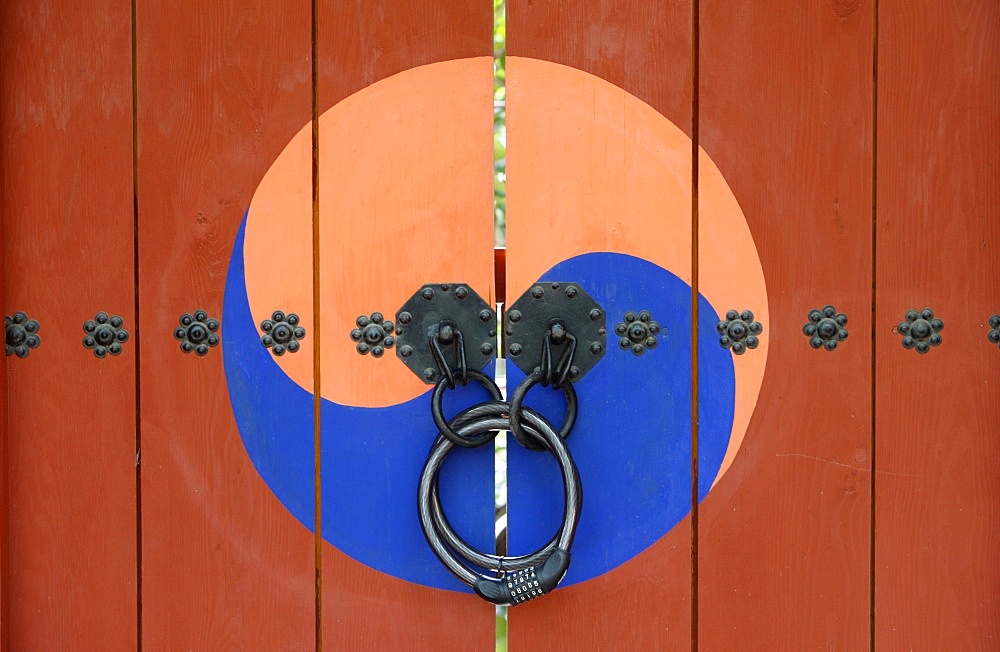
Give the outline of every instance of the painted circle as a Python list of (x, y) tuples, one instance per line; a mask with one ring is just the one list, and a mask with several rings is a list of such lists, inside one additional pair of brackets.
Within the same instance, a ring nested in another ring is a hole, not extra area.
[[(424, 225), (444, 225), (450, 238), (471, 215), (491, 215), (492, 60), (486, 57), (432, 64), (393, 75), (342, 101), (320, 116), (320, 261), (322, 402), (323, 538), (350, 557), (378, 571), (435, 588), (461, 589), (424, 542), (414, 506), (418, 476), (436, 432), (429, 414), (429, 389), (389, 354), (378, 360), (356, 353), (357, 315), (394, 312), (424, 282), (463, 281), (488, 296), (490, 273), (440, 256), (423, 259), (419, 232)], [(608, 251), (597, 251), (573, 238), (553, 243), (545, 255), (507, 279), (516, 292), (542, 278), (579, 282), (615, 319), (628, 310), (649, 310), (667, 335), (635, 344), (647, 347), (641, 357), (611, 344), (604, 360), (579, 385), (583, 412), (569, 444), (584, 477), (584, 514), (566, 584), (604, 574), (649, 547), (688, 514), (690, 503), (690, 380), (677, 369), (690, 369), (690, 229), (661, 250), (639, 238), (608, 239)], [(277, 359), (261, 345), (257, 325), (277, 310), (297, 313), (308, 330), (312, 323), (312, 254), (311, 125), (296, 134), (262, 179), (237, 237), (226, 285), (222, 344), (232, 406), (246, 448), (258, 472), (280, 501), (308, 528), (314, 528), (313, 445), (313, 332), (301, 342), (300, 351)], [(539, 161), (558, 162), (545, 179), (560, 195), (587, 201), (588, 210), (575, 214), (577, 230), (607, 224), (606, 214), (628, 211), (619, 233), (688, 220), (690, 201), (690, 140), (669, 120), (618, 87), (576, 69), (538, 60), (508, 58), (509, 153), (538, 154), (530, 138), (534, 128), (550, 142)], [(699, 254), (703, 265), (700, 331), (707, 334), (727, 308), (752, 306), (758, 320), (767, 323), (767, 303), (759, 257), (739, 206), (711, 158), (701, 153), (702, 247)], [(702, 389), (700, 494), (703, 498), (733, 460), (755, 405), (767, 357), (767, 338), (753, 354), (737, 361), (711, 338), (699, 343), (701, 368), (711, 370), (712, 383)], [(452, 456), (442, 471), (441, 493), (453, 525), (473, 546), (490, 550), (494, 527), (492, 450), (479, 449)], [(510, 458), (511, 546), (547, 536), (558, 496), (533, 480), (542, 458), (512, 447)], [(515, 204), (515, 191), (537, 203), (523, 214), (549, 207), (546, 188), (534, 187), (509, 161), (509, 211)], [(587, 165), (590, 184), (622, 176), (617, 147), (642, 169), (618, 189), (581, 188), (573, 171)], [(601, 400), (628, 406), (629, 423), (602, 421)], [(484, 399), (486, 394), (471, 388), (450, 398), (449, 413)], [(532, 393), (532, 407), (561, 414), (559, 405)], [(540, 506), (529, 520), (517, 515), (523, 500)], [(559, 212), (577, 199), (550, 205), (553, 222), (564, 218)], [(490, 245), (476, 230), (467, 249)], [(483, 167), (485, 191), (467, 171)], [(388, 242), (405, 237), (414, 247), (387, 247)], [(554, 105), (559, 107), (559, 123), (550, 122)], [(608, 116), (593, 108), (610, 106)]]

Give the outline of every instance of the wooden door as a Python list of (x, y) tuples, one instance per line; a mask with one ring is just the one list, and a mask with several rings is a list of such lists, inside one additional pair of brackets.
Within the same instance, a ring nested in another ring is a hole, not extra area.
[[(8, 348), (0, 392), (0, 649), (494, 649), (497, 612), (444, 569), (424, 542), (415, 508), (416, 482), (436, 432), (428, 408), (429, 387), (387, 350), (378, 358), (351, 338), (360, 320), (388, 319), (421, 288), (460, 283), (507, 307), (538, 282), (573, 282), (601, 303), (608, 325), (601, 361), (578, 383), (580, 418), (567, 442), (580, 471), (585, 499), (569, 572), (554, 594), (508, 610), (510, 649), (992, 649), (1000, 635), (1000, 478), (1000, 282), (997, 277), (1000, 122), (1000, 7), (990, 0), (895, 2), (506, 0), (506, 256), (494, 273), (492, 171), (493, 41), (486, 1), (214, 3), (101, 0), (80, 4), (11, 0), (0, 5), (0, 285)], [(509, 439), (507, 549), (517, 555), (543, 544), (562, 514), (560, 478), (548, 456), (523, 449)], [(442, 499), (455, 528), (483, 551), (495, 549), (494, 459), (489, 447), (452, 453), (441, 478)], [(560, 393), (536, 387), (526, 401), (559, 422)], [(648, 311), (647, 334), (633, 341), (615, 328)], [(474, 388), (448, 392), (449, 412), (484, 398)], [(510, 388), (524, 377), (500, 339)]]

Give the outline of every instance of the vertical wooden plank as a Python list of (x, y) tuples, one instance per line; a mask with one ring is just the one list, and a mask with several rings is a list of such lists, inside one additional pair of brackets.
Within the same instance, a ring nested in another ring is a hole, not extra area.
[[(602, 2), (510, 0), (507, 5), (507, 295), (508, 306), (540, 279), (578, 283), (607, 310), (608, 352), (578, 386), (581, 415), (568, 441), (583, 482), (583, 512), (568, 574), (557, 592), (509, 610), (510, 649), (690, 649), (691, 531), (687, 515), (691, 505), (690, 330), (691, 308), (691, 2)], [(522, 554), (538, 548), (559, 524), (563, 488), (548, 455), (524, 451), (512, 441), (508, 451), (508, 553)], [(664, 328), (659, 347), (640, 358), (619, 349), (614, 329), (626, 311), (649, 309)], [(534, 389), (526, 401), (561, 422), (561, 405), (551, 403), (552, 390)], [(509, 388), (523, 377), (508, 357)]]
[[(9, 554), (8, 507), (9, 499), (8, 436), (7, 381), (7, 360), (0, 374), (0, 650), (9, 650), (9, 591), (8, 587), (9, 567)], [(7, 305), (4, 298), (6, 273), (5, 265), (6, 247), (4, 235), (5, 193), (5, 175), (0, 174), (0, 312), (7, 313)], [(4, 106), (2, 98), (6, 96), (7, 89), (0, 75), (0, 108)], [(4, 115), (0, 109), (0, 134), (4, 134)], [(0, 150), (0, 167), (5, 159), (3, 150)]]
[[(390, 349), (382, 359), (359, 356), (349, 335), (358, 316), (380, 311), (390, 318), (424, 283), (465, 282), (491, 304), (493, 292), (492, 126), (492, 17), (490, 3), (447, 0), (431, 3), (319, 3), (319, 170), (322, 432), (322, 643), (329, 649), (493, 649), (495, 628), (494, 608), (473, 595), (435, 559), (420, 531), (415, 499), (418, 479), (436, 431), (430, 418), (429, 388), (403, 366)], [(442, 498), (457, 528), (481, 549), (493, 550), (493, 458), (489, 448), (458, 452), (449, 463), (455, 473)]]
[[(766, 357), (766, 371), (757, 401), (737, 406), (737, 417), (749, 425), (728, 471), (699, 509), (698, 644), (705, 649), (866, 649), (869, 635), (871, 352), (871, 126), (872, 2), (803, 3), (799, 2), (738, 3), (707, 0), (701, 3), (700, 32), (699, 133), (704, 155), (714, 160), (741, 206), (762, 265), (767, 289), (767, 306), (761, 306), (739, 292), (733, 304), (716, 306), (722, 320), (727, 309), (752, 310), (763, 325), (762, 347), (733, 358), (738, 373)], [(700, 286), (707, 295), (717, 286), (746, 284), (747, 272), (732, 265), (711, 265), (734, 244), (732, 235), (713, 231), (716, 200), (702, 171), (699, 202)], [(803, 328), (810, 312), (830, 304), (846, 315), (849, 338), (830, 350), (812, 348)], [(715, 380), (703, 374), (699, 384), (703, 393)], [(718, 346), (718, 332), (701, 333)]]
[[(116, 0), (76, 4), (45, 2), (4, 2), (0, 16), (0, 160), (4, 180), (2, 205), (5, 314), (23, 310), (40, 324), (41, 345), (25, 358), (7, 358), (6, 450), (2, 458), (9, 491), (5, 511), (7, 553), (4, 626), (9, 649), (130, 649), (136, 646), (135, 423), (133, 243), (130, 36), (130, 4)], [(101, 310), (121, 317), (132, 336), (121, 355), (98, 359), (82, 345), (84, 323)]]
[[(875, 644), (878, 649), (993, 649), (1000, 638), (1000, 562), (996, 553), (1000, 534), (1000, 411), (1000, 351), (987, 340), (989, 315), (1000, 313), (1000, 281), (995, 271), (1000, 242), (1000, 193), (1000, 4), (984, 0), (942, 5), (930, 2), (878, 4), (877, 345)], [(945, 323), (941, 344), (924, 355), (903, 348), (896, 328), (908, 310), (929, 308)]]
[[(264, 287), (279, 286), (266, 310), (299, 314), (307, 328), (311, 322), (311, 303), (292, 302), (293, 292), (310, 293), (309, 230), (269, 223), (276, 253), (287, 242), (305, 244), (305, 256), (273, 258), (267, 271), (247, 263), (242, 224), (262, 180), (283, 151), (309, 160), (309, 150), (286, 149), (298, 131), (308, 127), (311, 113), (310, 2), (164, 3), (141, 0), (137, 7), (139, 277), (143, 342), (141, 346), (143, 647), (147, 649), (218, 649), (305, 650), (315, 648), (315, 564), (312, 532), (313, 434), (311, 402), (303, 408), (274, 393), (263, 374), (247, 384), (236, 371), (260, 361), (277, 376), (285, 377), (260, 342), (256, 324), (248, 321), (248, 302)], [(222, 343), (202, 357), (183, 353), (173, 335), (182, 315), (202, 309), (221, 322)], [(271, 474), (280, 471), (296, 475), (307, 489), (301, 505), (286, 507)], [(308, 176), (289, 186), (281, 199), (288, 211), (311, 213)], [(252, 457), (259, 439), (278, 440), (285, 456)], [(311, 369), (310, 331), (299, 352), (286, 358)], [(284, 420), (282, 429), (265, 429), (272, 416)], [(292, 454), (298, 441), (306, 452), (305, 462)], [(304, 287), (298, 286), (300, 269), (306, 270)], [(258, 278), (270, 270), (270, 286)]]

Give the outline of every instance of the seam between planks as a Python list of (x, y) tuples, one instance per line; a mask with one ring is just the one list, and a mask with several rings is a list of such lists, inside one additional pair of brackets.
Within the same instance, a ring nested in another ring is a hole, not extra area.
[(131, 56), (132, 150), (133, 248), (134, 317), (135, 323), (134, 351), (135, 415), (134, 453), (135, 473), (136, 581), (136, 649), (141, 651), (143, 642), (142, 615), (142, 509), (141, 456), (141, 389), (140, 374), (141, 368), (140, 305), (139, 211), (138, 190), (138, 106), (137, 41), (137, 0), (130, 1)]
[(695, 652), (698, 648), (698, 577), (699, 538), (698, 485), (699, 481), (698, 466), (699, 427), (698, 423), (699, 391), (699, 347), (699, 259), (698, 255), (699, 237), (699, 104), (700, 0), (693, 0), (692, 6), (691, 59), (692, 81), (692, 127), (691, 218), (691, 255), (692, 277), (691, 300), (691, 436), (692, 453), (691, 468), (692, 473), (691, 498), (691, 648)]
[(869, 600), (869, 649), (874, 652), (876, 633), (875, 619), (876, 615), (876, 496), (876, 453), (877, 395), (876, 391), (877, 345), (877, 200), (878, 92), (878, 25), (879, 5), (878, 0), (873, 0), (872, 52), (871, 153), (871, 318), (870, 421), (870, 462), (871, 466), (870, 509), (869, 571), (870, 577)]
[(322, 395), (321, 390), (320, 290), (319, 170), (319, 106), (318, 87), (319, 77), (318, 54), (318, 0), (311, 0), (311, 34), (310, 38), (311, 76), (311, 157), (312, 221), (312, 272), (313, 294), (312, 298), (313, 320), (312, 327), (314, 335), (313, 364), (314, 470), (314, 502), (315, 516), (314, 520), (315, 592), (314, 616), (315, 628), (315, 649), (319, 652), (322, 648), (322, 503), (321, 448), (322, 441), (321, 420)]

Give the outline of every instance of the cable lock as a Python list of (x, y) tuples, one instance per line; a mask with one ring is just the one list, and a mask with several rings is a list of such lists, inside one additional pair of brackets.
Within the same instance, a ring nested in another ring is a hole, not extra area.
[[(582, 506), (582, 488), (578, 471), (570, 453), (561, 436), (547, 419), (530, 408), (520, 407), (517, 419), (512, 418), (511, 403), (495, 399), (466, 409), (445, 424), (432, 446), (418, 484), (418, 510), (423, 532), (434, 553), (449, 570), (486, 600), (499, 605), (519, 604), (550, 592), (559, 584), (568, 569), (571, 549)], [(519, 430), (527, 435), (540, 449), (549, 450), (559, 465), (564, 485), (564, 512), (561, 526), (549, 542), (533, 553), (511, 557), (487, 554), (469, 545), (451, 527), (441, 505), (438, 490), (439, 471), (445, 458), (456, 447), (474, 448), (490, 442), (502, 430), (513, 430), (515, 421)], [(444, 415), (440, 404), (448, 379), (442, 376), (432, 395), (432, 415)], [(486, 387), (492, 396), (499, 396), (499, 388), (483, 374), (469, 370), (469, 377)], [(522, 396), (539, 379), (533, 374), (523, 380), (514, 393)], [(564, 385), (563, 390), (572, 401), (576, 406), (576, 395), (571, 385)]]
[[(418, 486), (418, 514), (424, 534), (434, 553), (447, 568), (483, 598), (496, 604), (518, 604), (549, 592), (559, 584), (568, 569), (572, 544), (582, 508), (581, 479), (564, 440), (575, 425), (579, 405), (574, 386), (606, 353), (606, 316), (602, 307), (576, 283), (545, 282), (534, 285), (511, 306), (503, 319), (508, 360), (525, 372), (526, 378), (515, 388), (510, 402), (505, 401), (493, 380), (479, 371), (497, 354), (497, 314), (465, 283), (424, 284), (396, 313), (396, 356), (415, 374), (433, 388), (430, 412), (439, 432), (430, 449)], [(559, 464), (564, 486), (564, 513), (559, 529), (546, 544), (534, 552), (519, 556), (499, 556), (479, 551), (462, 539), (449, 524), (438, 495), (439, 470), (452, 449), (484, 446), (501, 431), (511, 431), (520, 444), (532, 450), (547, 450)], [(563, 425), (557, 430), (543, 415), (523, 405), (527, 394), (537, 383), (563, 391), (567, 403)], [(485, 387), (491, 399), (467, 409), (447, 420), (441, 404), (446, 390), (467, 385), (471, 380)]]

